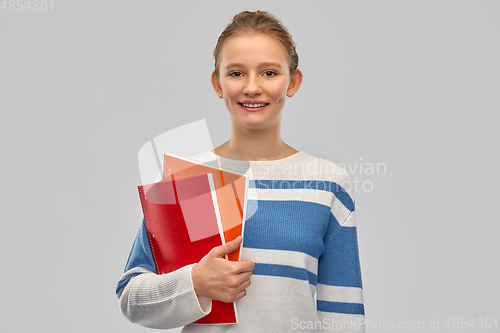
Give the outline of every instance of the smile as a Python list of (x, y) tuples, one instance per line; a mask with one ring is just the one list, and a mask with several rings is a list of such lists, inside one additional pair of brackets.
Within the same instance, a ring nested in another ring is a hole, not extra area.
[(270, 103), (264, 103), (252, 104), (242, 103), (238, 103), (241, 105), (247, 108), (258, 108), (263, 107), (269, 104)]

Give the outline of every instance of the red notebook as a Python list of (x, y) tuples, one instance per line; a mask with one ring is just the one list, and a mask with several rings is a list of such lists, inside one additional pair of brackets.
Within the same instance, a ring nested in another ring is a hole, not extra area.
[[(203, 174), (194, 176), (181, 178), (150, 184), (138, 186), (146, 227), (158, 275), (168, 273), (190, 264), (199, 262), (211, 249), (224, 243), (224, 237), (212, 174)], [(193, 323), (197, 324), (222, 324), (237, 323), (236, 310), (234, 303), (226, 303), (213, 300), (212, 309), (208, 315)]]

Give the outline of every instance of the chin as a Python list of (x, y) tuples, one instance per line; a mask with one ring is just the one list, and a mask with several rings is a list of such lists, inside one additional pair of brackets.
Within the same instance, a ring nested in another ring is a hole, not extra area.
[(270, 129), (274, 127), (279, 126), (279, 122), (277, 121), (271, 123), (266, 121), (246, 121), (244, 122), (240, 122), (240, 125), (245, 128), (249, 129), (256, 130)]
[(242, 128), (255, 130), (270, 129), (280, 125), (280, 116), (269, 118), (269, 115), (260, 115), (254, 114), (256, 115), (248, 115), (243, 117), (242, 118), (240, 114), (238, 117), (232, 117), (234, 122), (238, 126)]

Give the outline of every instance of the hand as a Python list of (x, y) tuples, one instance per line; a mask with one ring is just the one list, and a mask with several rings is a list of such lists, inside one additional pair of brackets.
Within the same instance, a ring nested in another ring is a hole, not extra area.
[(216, 300), (227, 302), (233, 302), (240, 299), (246, 295), (246, 289), (250, 284), (250, 279), (255, 263), (249, 260), (231, 261), (224, 259), (225, 255), (235, 250), (240, 246), (242, 239), (239, 235), (235, 240), (214, 248), (196, 264), (192, 268), (191, 274), (194, 287), (197, 296), (204, 296)]

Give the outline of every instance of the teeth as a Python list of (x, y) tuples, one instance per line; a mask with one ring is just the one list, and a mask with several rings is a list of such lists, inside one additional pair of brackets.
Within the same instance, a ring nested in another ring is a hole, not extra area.
[(242, 103), (242, 104), (244, 107), (253, 108), (263, 107), (267, 104), (246, 104)]

